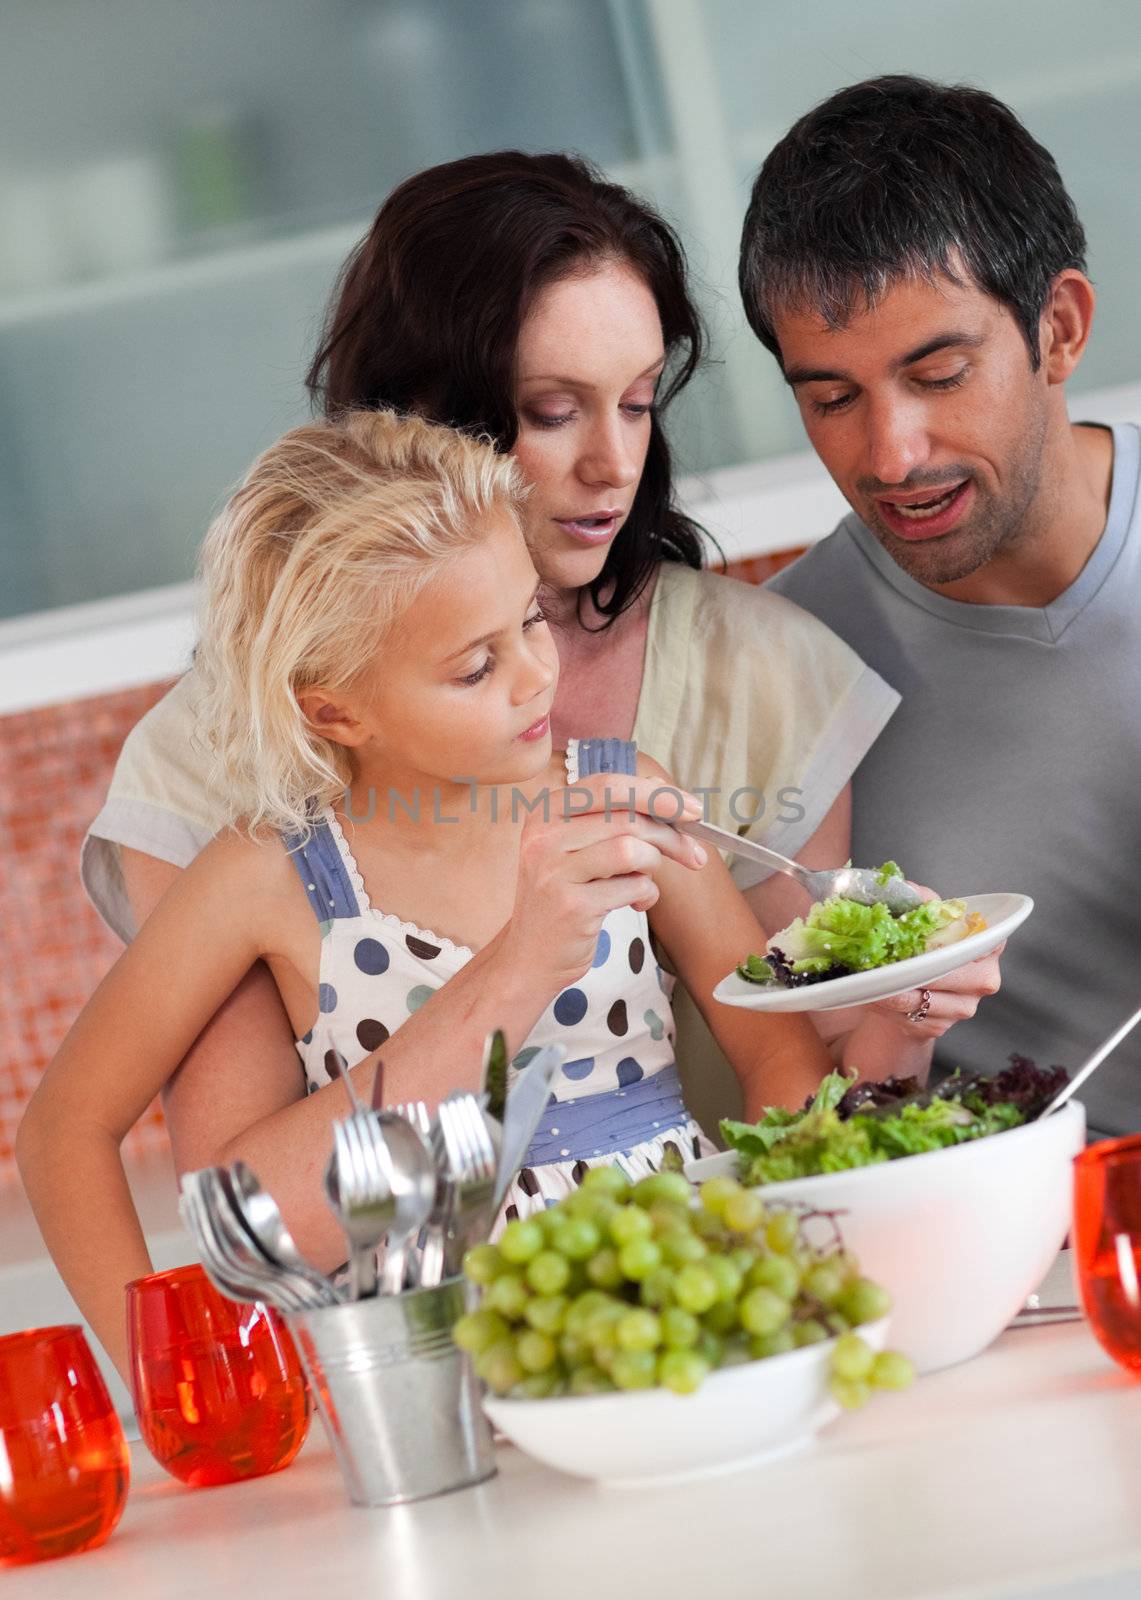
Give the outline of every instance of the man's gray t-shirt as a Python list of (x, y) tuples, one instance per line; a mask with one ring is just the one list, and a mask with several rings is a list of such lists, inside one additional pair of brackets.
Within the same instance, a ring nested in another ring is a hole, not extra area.
[[(1107, 522), (1099, 543), (1073, 584), (1045, 608), (968, 604), (937, 595), (903, 573), (854, 513), (771, 585), (825, 622), (902, 695), (902, 703), (854, 776), (853, 860), (866, 866), (895, 858), (908, 876), (948, 896), (1006, 890), (1032, 895), (1036, 910), (1010, 940), (1001, 961), (1003, 988), (936, 1045), (938, 1066), (999, 1071), (1013, 1052), (1072, 1070), (1141, 1000), (1141, 509), (1138, 502), (1141, 432), (1131, 425), (1115, 427), (1113, 480)], [(1141, 1029), (1124, 1042), (1081, 1092), (1092, 1133), (1113, 1134), (1141, 1130)]]

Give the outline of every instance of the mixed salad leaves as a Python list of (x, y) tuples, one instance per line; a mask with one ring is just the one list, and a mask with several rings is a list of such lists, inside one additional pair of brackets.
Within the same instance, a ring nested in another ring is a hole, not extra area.
[(825, 1076), (815, 1096), (796, 1112), (773, 1106), (755, 1125), (725, 1119), (720, 1124), (723, 1140), (738, 1153), (741, 1182), (753, 1185), (839, 1171), (949, 1147), (1034, 1120), (1068, 1080), (1064, 1068), (1040, 1069), (1029, 1059), (1012, 1054), (1008, 1068), (994, 1076), (954, 1073), (932, 1090), (923, 1090), (915, 1077), (858, 1083), (840, 1071)]
[[(867, 905), (840, 896), (815, 903), (806, 917), (798, 917), (773, 937), (765, 955), (751, 954), (736, 968), (738, 975), (750, 983), (796, 987), (883, 966), (948, 945), (986, 927), (984, 919), (976, 913), (968, 913), (963, 899), (933, 899), (897, 916), (884, 904)], [(887, 861), (876, 874), (881, 884), (903, 875), (896, 863)]]

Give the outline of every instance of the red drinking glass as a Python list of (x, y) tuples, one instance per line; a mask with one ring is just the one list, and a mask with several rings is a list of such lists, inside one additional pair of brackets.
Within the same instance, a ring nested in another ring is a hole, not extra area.
[(239, 1304), (221, 1295), (196, 1264), (146, 1276), (127, 1285), (127, 1311), (132, 1390), (141, 1436), (154, 1457), (170, 1474), (195, 1487), (228, 1483), (277, 1471), (291, 1463), (305, 1439), (309, 1422), (308, 1395), (300, 1363), (290, 1335), (274, 1312), (261, 1304)]
[(0, 1338), (0, 1562), (23, 1563), (65, 1555), (97, 1546), (109, 1536), (123, 1512), (129, 1481), (129, 1455), (124, 1435), (102, 1376), (80, 1326), (56, 1326), (15, 1333)]
[(1141, 1134), (1091, 1144), (1074, 1159), (1074, 1240), (1078, 1279), (1084, 1307), (1094, 1333), (1108, 1354), (1126, 1369), (1141, 1377)]

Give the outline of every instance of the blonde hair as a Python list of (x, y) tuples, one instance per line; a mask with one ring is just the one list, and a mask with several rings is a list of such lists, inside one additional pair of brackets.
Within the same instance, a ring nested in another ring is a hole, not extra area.
[(359, 411), (292, 429), (259, 457), (208, 532), (199, 562), (203, 588), (200, 640), (196, 661), (203, 688), (197, 710), (228, 793), (242, 794), (246, 828), (308, 833), (310, 812), (343, 791), (351, 775), (346, 748), (320, 735), (301, 711), (297, 694), (309, 688), (348, 688), (426, 581), (448, 557), (481, 542), (486, 514), (497, 509), (513, 517), (525, 491), (516, 465), (486, 442), (433, 423), (388, 411)]

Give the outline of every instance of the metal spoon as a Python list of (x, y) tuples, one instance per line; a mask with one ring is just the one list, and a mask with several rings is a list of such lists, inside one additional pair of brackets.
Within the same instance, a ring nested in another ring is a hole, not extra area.
[(385, 1255), (381, 1286), (386, 1293), (400, 1293), (403, 1287), (407, 1246), (426, 1223), (433, 1207), (437, 1185), (437, 1172), (430, 1148), (411, 1121), (396, 1113), (380, 1112), (377, 1117), (380, 1139), (377, 1147), (378, 1155), (387, 1156), (387, 1177), (395, 1208), (385, 1236)]
[(1040, 1114), (1042, 1118), (1058, 1110), (1141, 1020), (1141, 1007), (1138, 1007), (1112, 1034), (1095, 1049), (1070, 1080), (1048, 1104)]
[(770, 849), (715, 825), (697, 819), (679, 821), (673, 824), (677, 830), (711, 844), (720, 850), (754, 860), (789, 875), (798, 881), (815, 902), (838, 895), (864, 905), (885, 904), (893, 915), (900, 915), (922, 904), (922, 896), (902, 878), (896, 877), (881, 882), (876, 870), (847, 866), (842, 868), (813, 871)]
[(305, 1259), (296, 1245), (276, 1201), (261, 1185), (256, 1175), (246, 1163), (238, 1159), (228, 1169), (233, 1207), (255, 1242), (268, 1258), (294, 1277), (303, 1280), (331, 1304), (340, 1300), (341, 1296), (326, 1276)]

